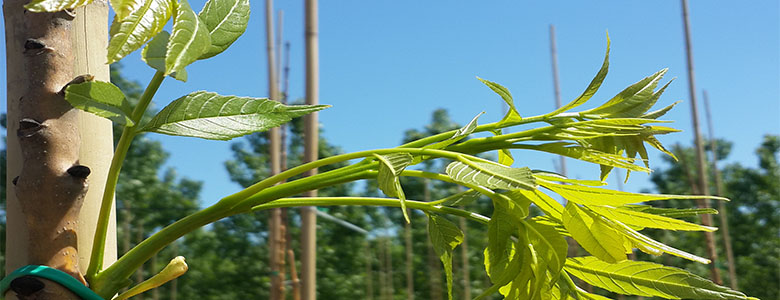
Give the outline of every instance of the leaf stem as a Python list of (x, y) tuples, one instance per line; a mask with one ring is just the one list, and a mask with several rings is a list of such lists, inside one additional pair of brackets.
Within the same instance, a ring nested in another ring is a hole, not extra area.
[(90, 263), (86, 273), (86, 277), (89, 281), (103, 268), (103, 264), (105, 248), (105, 244), (112, 205), (121, 168), (133, 139), (137, 133), (136, 129), (139, 125), (140, 121), (151, 101), (165, 77), (163, 73), (158, 71), (154, 75), (149, 84), (140, 98), (138, 103), (131, 114), (131, 119), (135, 124), (124, 128), (112, 159), (108, 173), (106, 185), (103, 194), (90, 258)]

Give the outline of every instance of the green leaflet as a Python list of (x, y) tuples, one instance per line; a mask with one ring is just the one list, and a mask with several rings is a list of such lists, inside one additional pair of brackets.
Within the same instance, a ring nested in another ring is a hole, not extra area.
[(164, 108), (140, 130), (171, 135), (197, 137), (206, 139), (227, 140), (255, 132), (264, 131), (288, 122), (293, 118), (324, 109), (329, 105), (302, 105), (288, 106), (268, 99), (230, 96), (224, 96), (209, 92), (198, 91), (175, 100)]
[(586, 102), (597, 92), (604, 80), (608, 72), (609, 64), (609, 56), (611, 41), (610, 43), (609, 35), (607, 35), (607, 47), (605, 57), (602, 64), (601, 68), (583, 93), (579, 97), (567, 104), (544, 116), (547, 117), (551, 117), (563, 112), (567, 111), (580, 105)]
[(130, 117), (133, 109), (127, 100), (121, 90), (110, 82), (94, 81), (90, 80), (85, 82), (76, 84), (69, 84), (65, 90), (65, 99), (74, 107), (108, 119), (118, 124), (133, 127), (134, 123)]
[(509, 109), (507, 113), (499, 123), (500, 126), (505, 124), (514, 122), (519, 121), (522, 119), (514, 104), (513, 99), (510, 92), (506, 88), (501, 85), (497, 83), (493, 82), (477, 77), (478, 81), (479, 80), (500, 96), (506, 102), (509, 107)]
[(186, 0), (181, 0), (176, 10), (176, 15), (174, 19), (172, 34), (168, 43), (165, 58), (165, 75), (179, 72), (187, 66), (198, 59), (211, 45), (210, 36), (207, 28), (191, 8)]
[(652, 119), (656, 119), (664, 115), (669, 111), (676, 105), (680, 103), (682, 101), (677, 101), (672, 104), (668, 106), (658, 110), (644, 114), (640, 117), (643, 118)]
[[(142, 51), (142, 59), (151, 67), (158, 71), (165, 73), (166, 69), (165, 63), (166, 57), (167, 47), (170, 35), (167, 31), (161, 31), (152, 39)], [(186, 83), (187, 77), (187, 73), (184, 68), (179, 71), (171, 74), (171, 77)]]
[(494, 211), (488, 224), (488, 245), (485, 250), (485, 263), (486, 271), (496, 289), (507, 284), (520, 272), (521, 260), (521, 254), (510, 238), (516, 233), (519, 227), (519, 216), (510, 212), (506, 207), (513, 204), (509, 201), (502, 202), (500, 199), (493, 201), (494, 205)]
[(544, 193), (538, 190), (515, 190), (514, 192), (518, 193), (532, 202), (548, 216), (552, 218), (557, 221), (561, 220), (564, 208), (561, 204)]
[(456, 181), (468, 184), (473, 184), (485, 187), (491, 189), (503, 189), (507, 190), (522, 189), (533, 189), (537, 186), (529, 168), (512, 168), (492, 162), (477, 162), (471, 161), (463, 162), (457, 161), (449, 164), (445, 170), (448, 175)]
[(24, 6), (24, 8), (32, 12), (55, 12), (64, 10), (69, 9), (73, 9), (90, 4), (93, 0), (34, 0)]
[(608, 184), (604, 181), (594, 180), (589, 180), (571, 179), (559, 174), (545, 171), (537, 170), (533, 170), (533, 174), (535, 178), (549, 181), (553, 181), (569, 183), (578, 185), (597, 186), (604, 186)]
[[(505, 148), (503, 149), (499, 149), (498, 152), (498, 162), (503, 165), (507, 166), (511, 166), (513, 164), (514, 160), (510, 150)], [(501, 129), (497, 129), (490, 132), (497, 136), (502, 134), (502, 130)]]
[(626, 256), (623, 245), (623, 238), (621, 234), (606, 223), (601, 218), (590, 213), (584, 209), (580, 208), (576, 203), (568, 202), (562, 216), (562, 221), (564, 226), (571, 235), (586, 251), (602, 260), (610, 262), (614, 262), (626, 260)]
[(536, 150), (565, 156), (580, 160), (608, 166), (624, 168), (625, 169), (635, 171), (640, 171), (649, 173), (651, 170), (647, 168), (633, 164), (634, 159), (628, 158), (622, 156), (584, 147), (573, 143), (563, 142), (554, 142), (552, 143), (548, 143), (536, 145), (523, 145), (524, 148)]
[(111, 39), (109, 43), (107, 58), (109, 64), (120, 60), (130, 53), (138, 49), (149, 40), (160, 32), (165, 24), (171, 16), (173, 8), (171, 1), (165, 0), (126, 0), (121, 5), (121, 9), (117, 13), (111, 25), (110, 32)]
[(669, 246), (654, 240), (640, 233), (619, 221), (612, 220), (608, 220), (610, 226), (614, 229), (618, 231), (631, 242), (631, 244), (646, 253), (653, 255), (659, 255), (662, 253), (666, 253), (689, 260), (707, 264), (711, 262), (709, 259), (703, 258)]
[(477, 122), (479, 117), (486, 112), (482, 112), (477, 115), (466, 125), (459, 129), (449, 138), (443, 141), (426, 146), (423, 148), (441, 149), (445, 148), (450, 145), (459, 141), (471, 134), (477, 127)]
[(452, 300), (452, 252), (457, 246), (463, 242), (464, 235), (457, 226), (445, 218), (435, 215), (429, 214), (428, 230), (429, 236), (435, 252), (443, 263), (447, 280), (448, 294), (448, 298)]
[(645, 228), (654, 228), (670, 230), (699, 231), (714, 231), (718, 228), (700, 225), (667, 217), (626, 209), (619, 207), (602, 206), (598, 205), (587, 206), (598, 214), (613, 220), (621, 222), (625, 224)]
[(550, 285), (557, 280), (566, 260), (568, 245), (564, 237), (559, 234), (554, 227), (531, 221), (524, 221), (525, 228), (529, 231), (529, 240), (537, 255), (537, 263), (534, 267), (541, 276), (537, 276), (535, 285), (532, 290), (537, 291), (533, 294), (537, 294), (547, 293), (552, 286)]
[(249, 0), (208, 0), (198, 16), (209, 31), (211, 42), (206, 52), (201, 55), (199, 59), (205, 59), (216, 55), (224, 51), (244, 33), (248, 24), (250, 12), (250, 5)]
[(632, 193), (592, 187), (582, 186), (556, 184), (548, 181), (540, 180), (537, 182), (544, 187), (562, 196), (568, 200), (579, 204), (588, 205), (609, 205), (614, 206), (651, 201), (675, 199), (706, 199), (729, 200), (726, 198), (714, 196), (690, 195), (676, 195), (646, 194)]
[(592, 285), (614, 292), (627, 295), (654, 296), (670, 299), (756, 299), (719, 285), (683, 270), (648, 262), (627, 261), (611, 264), (600, 260), (594, 257), (574, 257), (567, 259), (565, 266), (566, 271)]
[(668, 83), (657, 92), (653, 91), (668, 69), (664, 69), (650, 76), (645, 78), (621, 91), (620, 93), (601, 106), (581, 112), (580, 115), (591, 118), (600, 117), (598, 118), (611, 117), (615, 118), (624, 117), (637, 117), (643, 114), (652, 107), (665, 89)]
[(405, 202), (406, 198), (400, 183), (399, 176), (404, 169), (412, 162), (413, 156), (407, 153), (396, 153), (382, 156), (378, 155), (374, 155), (380, 163), (378, 171), (377, 180), (380, 188), (387, 196), (400, 199), (401, 207), (404, 217), (407, 223), (410, 222)]
[(658, 208), (648, 205), (625, 205), (619, 208), (630, 210), (672, 218), (676, 218), (696, 216), (704, 214), (716, 214), (719, 212), (717, 210), (710, 208), (689, 208), (685, 209), (671, 208)]

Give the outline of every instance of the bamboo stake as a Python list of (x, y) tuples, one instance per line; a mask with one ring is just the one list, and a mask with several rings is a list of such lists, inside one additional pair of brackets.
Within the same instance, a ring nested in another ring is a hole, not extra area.
[[(706, 158), (700, 133), (696, 95), (695, 78), (692, 51), (690, 25), (687, 0), (681, 0), (682, 8), (685, 38), (687, 65), (689, 81), (689, 90), (693, 128), (697, 160), (698, 184), (704, 195), (710, 195), (708, 184), (706, 166)], [(713, 232), (705, 232), (706, 244), (707, 251), (709, 258), (712, 262), (710, 266), (711, 279), (718, 284), (722, 284), (720, 272), (716, 265), (718, 257)], [(712, 217), (708, 214), (702, 214), (702, 224), (706, 226), (712, 226)], [(709, 199), (702, 199), (697, 201), (698, 206), (702, 208), (710, 208)]]
[[(271, 268), (271, 288), (270, 299), (275, 300), (282, 300), (284, 292), (283, 257), (283, 250), (279, 248), (283, 243), (283, 237), (281, 219), (281, 209), (272, 209), (270, 212), (269, 237), (269, 261)], [(265, 4), (266, 28), (266, 44), (267, 56), (269, 97), (273, 100), (279, 100), (278, 82), (277, 75), (277, 62), (274, 41), (273, 0), (266, 0)], [(271, 169), (271, 176), (281, 172), (280, 147), (280, 130), (277, 128), (272, 128), (269, 132), (269, 149)]]
[[(726, 204), (724, 201), (718, 201), (718, 206), (720, 221), (720, 230), (725, 248), (731, 289), (738, 290), (738, 281), (735, 268), (735, 263), (729, 230), (728, 215)], [(717, 166), (718, 156), (716, 145), (716, 140), (713, 132), (713, 128), (707, 91), (703, 90), (703, 97), (707, 122), (712, 156), (712, 169), (716, 187), (716, 196), (724, 196), (724, 192), (721, 173)]]
[(292, 289), (292, 294), (293, 300), (301, 300), (300, 286), (300, 282), (296, 268), (295, 261), (295, 255), (293, 249), (287, 249), (288, 254), (287, 256), (289, 260), (291, 279), (293, 288)]
[[(558, 68), (557, 53), (556, 39), (555, 34), (555, 27), (551, 23), (550, 28), (550, 39), (552, 67), (554, 88), (555, 100), (555, 105), (556, 109), (562, 105), (561, 100)], [(565, 157), (561, 155), (559, 156), (560, 160), (560, 171), (562, 175), (566, 176), (567, 172)]]
[[(306, 63), (306, 104), (315, 105), (319, 103), (319, 82), (318, 78), (319, 72), (318, 39), (318, 0), (305, 0), (305, 41)], [(302, 250), (301, 270), (302, 276), (302, 295), (304, 300), (316, 300), (316, 215), (313, 207), (305, 207), (301, 209), (302, 226), (301, 230)], [(316, 112), (304, 116), (305, 126), (304, 130), (305, 140), (304, 162), (314, 162), (318, 157), (318, 116)], [(313, 197), (317, 195), (316, 190), (307, 192), (306, 196)], [(317, 174), (317, 170), (313, 169), (304, 175), (311, 176)]]

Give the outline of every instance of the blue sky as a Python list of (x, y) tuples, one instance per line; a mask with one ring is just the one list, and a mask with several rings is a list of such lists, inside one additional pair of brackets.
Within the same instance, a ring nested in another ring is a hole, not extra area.
[[(483, 110), (482, 122), (499, 120), (503, 111), (501, 99), (475, 79), (475, 75), (506, 85), (512, 93), (522, 116), (541, 114), (553, 110), (553, 90), (549, 48), (549, 24), (556, 25), (562, 98), (565, 103), (580, 94), (599, 68), (604, 53), (607, 30), (612, 41), (610, 73), (600, 91), (585, 108), (598, 105), (632, 83), (663, 68), (669, 68), (666, 80), (676, 78), (659, 102), (661, 107), (682, 99), (682, 103), (665, 117), (685, 132), (660, 137), (663, 144), (690, 143), (692, 139), (680, 1), (358, 1), (342, 0), (320, 2), (320, 103), (334, 105), (319, 115), (325, 138), (349, 152), (397, 146), (405, 129), (420, 128), (429, 122), (432, 110), (446, 107), (455, 121), (463, 124)], [(744, 1), (692, 0), (690, 4), (697, 87), (709, 92), (716, 136), (735, 142), (729, 161), (756, 166), (753, 152), (765, 133), (780, 134), (780, 8), (776, 0)], [(165, 81), (155, 100), (159, 109), (170, 101), (198, 89), (243, 96), (267, 96), (263, 1), (255, 1), (249, 27), (245, 35), (223, 54), (188, 67), (189, 82)], [(222, 163), (231, 157), (230, 145), (241, 139), (226, 142), (206, 141), (190, 138), (159, 136), (166, 149), (174, 154), (168, 164), (187, 177), (204, 181), (202, 202), (210, 203), (241, 188), (230, 182)], [(303, 1), (277, 1), (274, 8), (284, 10), (284, 39), (291, 41), (290, 97), (294, 99), (303, 97)], [(126, 77), (146, 83), (154, 73), (134, 54), (122, 60)], [(555, 157), (517, 151), (515, 165), (552, 170)], [(569, 161), (571, 178), (597, 178), (598, 167)], [(645, 174), (633, 174), (626, 189), (632, 191), (653, 187)], [(651, 167), (661, 167), (659, 152), (651, 152)], [(192, 0), (192, 7), (199, 10), (205, 0)]]

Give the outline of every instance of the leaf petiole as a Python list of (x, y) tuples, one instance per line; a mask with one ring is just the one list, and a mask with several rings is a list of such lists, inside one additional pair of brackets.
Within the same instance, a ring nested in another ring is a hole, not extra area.
[(87, 280), (92, 280), (103, 267), (103, 263), (105, 248), (105, 244), (110, 216), (112, 206), (120, 171), (128, 150), (133, 139), (137, 134), (137, 129), (141, 119), (165, 77), (163, 72), (157, 71), (142, 95), (130, 116), (135, 125), (124, 128), (117, 146), (109, 168), (106, 185), (101, 202), (96, 229), (93, 241), (92, 251), (90, 255), (90, 263), (87, 269), (86, 276)]

